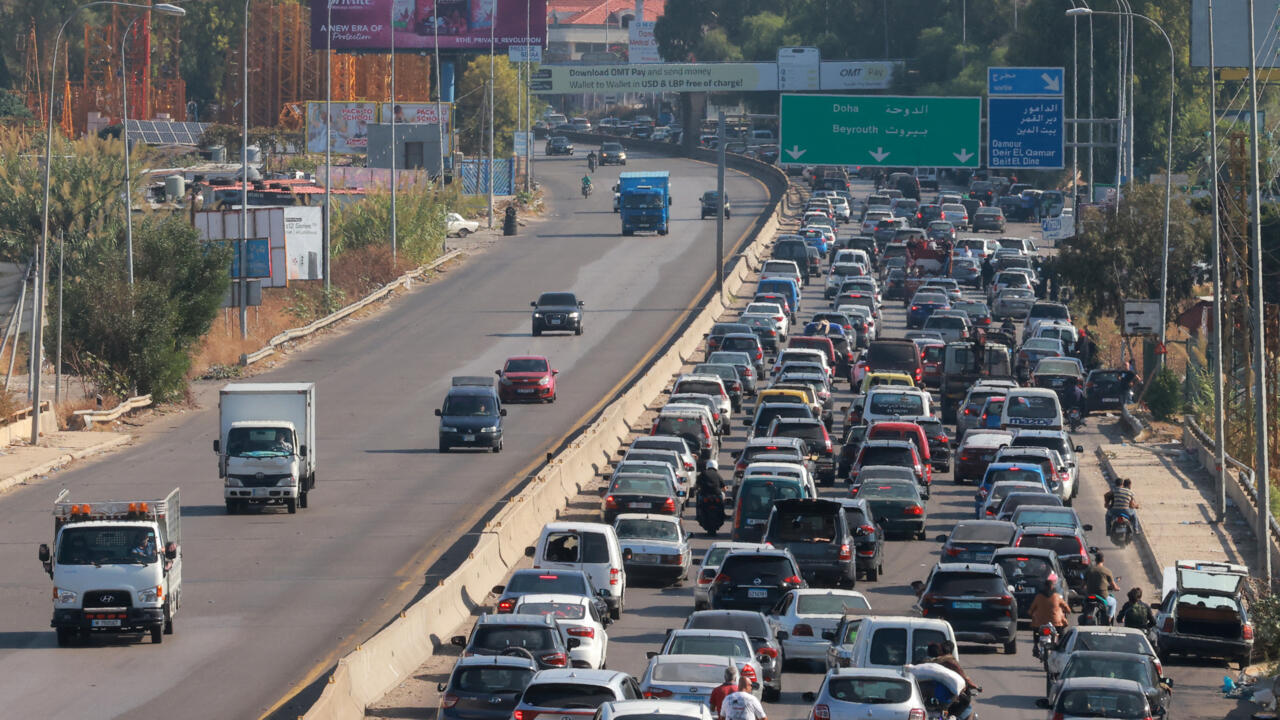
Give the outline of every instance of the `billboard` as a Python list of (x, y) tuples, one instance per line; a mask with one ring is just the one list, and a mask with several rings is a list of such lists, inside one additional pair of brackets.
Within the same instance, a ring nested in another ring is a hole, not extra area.
[(896, 63), (883, 61), (823, 61), (820, 65), (820, 85), (822, 90), (886, 90), (891, 87)]
[[(452, 112), (452, 103), (425, 103), (401, 102), (394, 105), (388, 102), (381, 103), (379, 117), (381, 123), (390, 123), (394, 114), (394, 107), (399, 107), (401, 111), (395, 118), (396, 123), (421, 124), (439, 124), (440, 114), (443, 114), (446, 134), (450, 132), (450, 119)], [(324, 115), (321, 109), (321, 117)]]
[(434, 48), (438, 33), (440, 50), (488, 50), (492, 36), (495, 47), (504, 51), (512, 45), (546, 45), (546, 0), (327, 0), (312, 0), (311, 5), (311, 46), (318, 50), (326, 49), (330, 28), (325, 24), (329, 15), (332, 20), (332, 48), (337, 51), (389, 52), (391, 44), (391, 31), (389, 27), (394, 2), (395, 47), (397, 51), (415, 51)]
[[(1214, 41), (1214, 66), (1219, 67), (1247, 68), (1249, 64), (1248, 37), (1248, 0), (1213, 0)], [(1255, 0), (1254, 5), (1254, 27), (1257, 67), (1262, 68), (1280, 67), (1280, 45), (1275, 41), (1280, 30), (1280, 0)], [(1208, 0), (1191, 0), (1191, 43), (1190, 64), (1194, 67), (1209, 67)]]
[(545, 66), (533, 73), (530, 87), (533, 92), (552, 94), (654, 92), (776, 91), (778, 87), (778, 68), (775, 62), (754, 62), (750, 63), (683, 63), (612, 65)]
[[(340, 154), (362, 154), (366, 152), (368, 141), (368, 124), (376, 122), (378, 104), (370, 102), (332, 102), (332, 129), (331, 134), (332, 152)], [(325, 117), (326, 102), (321, 101), (312, 101), (307, 103), (306, 140), (306, 152), (317, 153), (325, 153), (326, 126)]]
[(633, 20), (629, 26), (629, 42), (628, 59), (630, 63), (660, 63), (661, 59), (659, 54), (658, 45), (654, 32), (655, 21)]

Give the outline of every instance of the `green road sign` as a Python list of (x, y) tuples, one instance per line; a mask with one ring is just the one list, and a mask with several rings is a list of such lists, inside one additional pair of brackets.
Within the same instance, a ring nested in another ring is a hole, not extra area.
[(781, 162), (790, 163), (901, 167), (977, 168), (980, 164), (981, 131), (981, 99), (977, 97), (915, 97), (785, 94), (781, 98), (780, 138)]

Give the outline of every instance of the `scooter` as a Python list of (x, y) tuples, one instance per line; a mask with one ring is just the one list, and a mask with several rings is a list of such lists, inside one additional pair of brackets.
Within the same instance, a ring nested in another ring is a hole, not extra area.
[(699, 524), (708, 535), (714, 536), (725, 521), (725, 496), (723, 490), (714, 494), (699, 493), (697, 501), (696, 517)]
[(1042, 660), (1046, 660), (1048, 655), (1048, 649), (1056, 645), (1058, 641), (1058, 632), (1057, 628), (1050, 624), (1045, 624), (1036, 630), (1034, 635), (1032, 653), (1035, 658)]
[(1081, 614), (1078, 619), (1078, 626), (1107, 626), (1111, 625), (1107, 602), (1101, 596), (1089, 595), (1084, 600)]
[(584, 183), (581, 187), (582, 196), (585, 198), (589, 197), (592, 191), (592, 186)]
[(1070, 432), (1076, 432), (1083, 425), (1084, 421), (1081, 413), (1079, 409), (1074, 406), (1067, 411), (1067, 421)]
[(1109, 537), (1113, 544), (1120, 547), (1126, 547), (1132, 540), (1134, 533), (1133, 519), (1129, 511), (1117, 510), (1111, 518), (1107, 529)]

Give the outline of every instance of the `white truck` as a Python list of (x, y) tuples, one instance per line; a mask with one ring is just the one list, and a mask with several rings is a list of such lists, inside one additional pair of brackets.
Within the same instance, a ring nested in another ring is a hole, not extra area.
[(41, 543), (38, 557), (54, 583), (52, 623), (60, 647), (69, 646), (78, 638), (98, 633), (149, 633), (153, 643), (161, 643), (164, 634), (173, 634), (173, 620), (182, 602), (181, 532), (179, 491), (177, 487), (162, 500), (113, 501), (80, 503), (69, 501), (69, 491), (64, 489), (55, 500), (53, 511), (55, 533), (53, 547)]
[(315, 383), (231, 383), (221, 390), (219, 399), (220, 433), (212, 445), (218, 457), (219, 477), (224, 479), (224, 496), (227, 514), (233, 514), (247, 509), (250, 504), (284, 505), (290, 514), (307, 507), (309, 494), (315, 484)]

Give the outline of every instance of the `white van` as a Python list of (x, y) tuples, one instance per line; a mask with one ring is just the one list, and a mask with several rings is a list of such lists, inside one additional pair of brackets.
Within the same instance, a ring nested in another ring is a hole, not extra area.
[(1045, 388), (1017, 388), (1008, 392), (1001, 415), (1000, 428), (1012, 430), (1024, 429), (1045, 430), (1061, 430), (1063, 426), (1063, 412), (1057, 395), (1053, 390)]
[(600, 523), (554, 522), (545, 525), (535, 546), (527, 547), (524, 553), (533, 560), (532, 567), (536, 569), (579, 570), (588, 575), (596, 588), (610, 593), (604, 597), (612, 619), (619, 619), (625, 603), (626, 576), (620, 544), (612, 526)]
[(788, 478), (800, 480), (810, 493), (809, 497), (817, 497), (816, 485), (813, 477), (804, 466), (797, 463), (777, 462), (760, 462), (756, 461), (747, 465), (743, 475), (743, 479), (750, 477), (762, 477), (767, 476)]
[[(949, 623), (941, 619), (900, 616), (869, 616), (863, 618), (850, 652), (850, 666), (862, 668), (899, 668), (905, 664), (919, 664), (927, 661), (927, 650), (930, 643), (937, 643), (945, 640), (955, 644), (955, 635)], [(952, 653), (959, 659), (958, 649)]]

